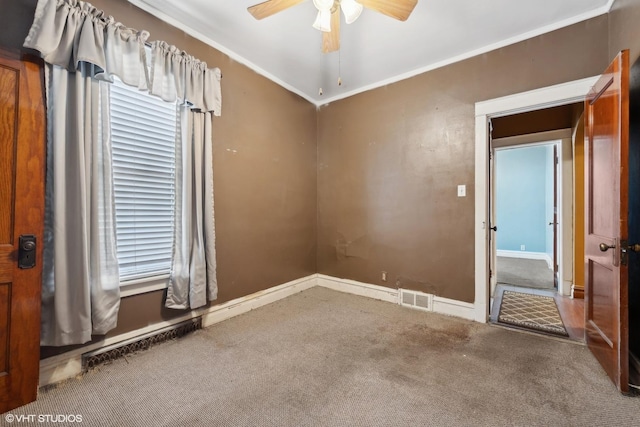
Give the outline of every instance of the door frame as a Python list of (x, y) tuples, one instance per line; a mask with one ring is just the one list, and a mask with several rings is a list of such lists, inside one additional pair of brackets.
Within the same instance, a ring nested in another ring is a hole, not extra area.
[[(565, 281), (568, 269), (572, 274), (574, 259), (573, 248), (575, 237), (575, 231), (570, 222), (571, 218), (566, 218), (564, 214), (571, 213), (564, 210), (572, 207), (575, 190), (572, 174), (564, 170), (568, 166), (565, 162), (569, 161), (573, 170), (573, 155), (565, 152), (567, 148), (573, 151), (571, 129), (569, 128), (494, 139), (491, 142), (491, 151), (494, 171), (497, 167), (496, 151), (530, 147), (547, 146), (556, 146), (558, 162), (554, 166), (558, 178), (555, 183), (557, 211), (556, 218), (556, 232), (554, 237), (558, 284), (558, 288), (554, 291), (563, 296), (571, 296), (571, 286), (573, 282), (573, 273), (570, 281)], [(496, 249), (492, 243), (490, 250), (490, 266), (495, 264)], [(493, 176), (489, 181), (491, 197), (495, 197), (495, 187), (496, 181)], [(496, 274), (491, 279), (491, 295), (496, 286)], [(492, 223), (495, 219), (495, 212), (489, 205), (489, 213)], [(567, 196), (571, 196), (571, 203), (567, 204)]]
[(588, 92), (600, 76), (596, 76), (587, 78), (480, 102), (475, 103), (475, 211), (475, 289), (474, 320), (485, 324), (489, 320), (490, 293), (489, 263), (490, 259), (489, 236), (489, 153), (491, 149), (490, 143), (489, 122), (491, 118), (499, 117), (562, 105), (584, 101)]

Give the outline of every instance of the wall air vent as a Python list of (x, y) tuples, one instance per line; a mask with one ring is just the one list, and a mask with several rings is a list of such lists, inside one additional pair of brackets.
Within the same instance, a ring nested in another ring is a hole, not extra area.
[(421, 292), (403, 289), (399, 289), (399, 303), (400, 305), (425, 311), (433, 311), (433, 294), (426, 294)]
[(186, 321), (152, 333), (144, 335), (90, 352), (86, 353), (82, 355), (82, 363), (83, 371), (86, 372), (102, 364), (111, 362), (127, 355), (148, 349), (154, 345), (174, 339), (182, 337), (190, 333), (202, 328), (202, 321), (200, 317)]

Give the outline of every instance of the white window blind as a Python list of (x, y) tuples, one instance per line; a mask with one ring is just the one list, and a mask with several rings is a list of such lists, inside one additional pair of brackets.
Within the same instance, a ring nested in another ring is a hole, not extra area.
[(175, 143), (177, 116), (176, 104), (167, 102), (117, 81), (110, 88), (110, 103), (114, 190), (115, 195), (117, 250), (121, 282), (170, 273), (173, 242), (175, 164)]

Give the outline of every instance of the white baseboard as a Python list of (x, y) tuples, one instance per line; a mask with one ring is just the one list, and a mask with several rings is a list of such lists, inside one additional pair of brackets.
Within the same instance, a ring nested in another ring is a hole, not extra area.
[(496, 255), (502, 257), (519, 258), (528, 259), (543, 260), (547, 262), (548, 268), (553, 269), (553, 261), (551, 257), (547, 253), (537, 252), (520, 251), (504, 250), (496, 250)]
[(202, 327), (204, 328), (258, 308), (316, 286), (317, 282), (317, 275), (313, 274), (304, 278), (299, 279), (261, 291), (209, 308), (202, 316)]
[[(342, 279), (330, 276), (318, 274), (318, 286), (329, 288), (334, 290), (393, 303), (399, 303), (399, 294), (397, 289), (390, 288), (356, 281), (348, 279)], [(433, 312), (451, 316), (459, 317), (470, 320), (475, 320), (475, 308), (474, 304), (435, 296), (433, 296)]]
[(476, 320), (475, 311), (475, 305), (472, 303), (463, 302), (461, 301), (434, 296), (433, 303), (433, 311), (436, 313), (463, 318), (469, 320)]
[(196, 318), (202, 315), (197, 309), (187, 314), (168, 321), (161, 322), (142, 328), (98, 341), (88, 345), (54, 356), (40, 360), (39, 383), (40, 387), (47, 385), (56, 383), (75, 376), (81, 374), (82, 370), (82, 355), (89, 352), (141, 336), (160, 331), (179, 323)]
[(398, 303), (398, 290), (377, 285), (369, 284), (348, 279), (343, 279), (325, 275), (318, 274), (317, 285), (323, 287), (342, 292), (367, 297), (383, 301), (394, 303)]
[[(82, 373), (82, 355), (91, 351), (170, 328), (174, 325), (198, 317), (202, 317), (202, 326), (207, 327), (311, 288), (315, 286), (319, 286), (338, 291), (392, 303), (399, 304), (399, 293), (397, 289), (319, 274), (315, 274), (289, 282), (208, 308), (194, 310), (184, 315), (168, 321), (162, 322), (102, 340), (65, 353), (47, 358), (40, 361), (40, 377), (39, 386), (44, 386), (62, 381), (76, 376)], [(474, 320), (474, 304), (433, 296), (433, 312), (446, 315), (459, 317), (470, 320)]]
[(573, 296), (573, 289), (574, 285), (572, 281), (570, 280), (563, 280), (562, 283), (562, 296), (567, 296), (565, 297)]

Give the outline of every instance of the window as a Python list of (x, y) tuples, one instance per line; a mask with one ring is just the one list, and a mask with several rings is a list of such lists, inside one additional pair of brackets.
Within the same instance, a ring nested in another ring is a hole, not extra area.
[(169, 103), (117, 81), (110, 85), (110, 104), (114, 186), (116, 218), (117, 254), (119, 265), (121, 286), (134, 280), (167, 275), (170, 271), (173, 246), (173, 232), (175, 189), (175, 140), (177, 128), (177, 109), (175, 103)]

